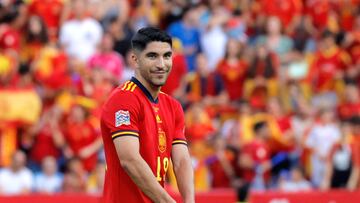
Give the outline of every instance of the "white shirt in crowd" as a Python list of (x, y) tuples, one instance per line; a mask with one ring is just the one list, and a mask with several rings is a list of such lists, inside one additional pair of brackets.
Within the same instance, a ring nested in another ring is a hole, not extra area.
[(225, 56), (226, 48), (227, 38), (226, 34), (220, 25), (202, 33), (201, 42), (202, 49), (205, 55), (208, 60), (208, 64), (210, 69), (210, 71), (214, 71), (216, 68), (221, 59)]
[(0, 187), (3, 194), (8, 195), (12, 195), (21, 194), (24, 189), (31, 191), (33, 184), (33, 177), (32, 173), (29, 169), (25, 168), (22, 169), (15, 173), (7, 168), (3, 168), (5, 169), (0, 170)]
[(61, 188), (62, 184), (62, 180), (63, 180), (61, 175), (56, 173), (50, 176), (46, 175), (42, 173), (40, 173), (35, 176), (35, 191), (40, 192), (52, 193), (59, 192)]
[(311, 148), (315, 150), (313, 155), (325, 158), (329, 155), (331, 149), (335, 143), (339, 141), (341, 136), (341, 132), (338, 126), (334, 124), (330, 124), (324, 125), (319, 124), (314, 127), (311, 131), (307, 140), (306, 141), (306, 145)]
[(82, 20), (76, 19), (70, 20), (64, 23), (60, 31), (60, 42), (65, 48), (66, 53), (75, 58), (81, 61), (86, 62), (96, 51), (97, 45), (99, 44), (102, 37), (102, 29), (100, 24), (95, 20), (91, 18), (87, 18)]

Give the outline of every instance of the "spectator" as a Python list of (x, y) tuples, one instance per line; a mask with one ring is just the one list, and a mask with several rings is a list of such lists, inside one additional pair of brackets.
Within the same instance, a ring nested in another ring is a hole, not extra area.
[(90, 193), (100, 194), (102, 193), (104, 184), (106, 167), (104, 162), (98, 162), (95, 168), (90, 174), (88, 178), (87, 185), (87, 191)]
[(102, 38), (101, 44), (98, 52), (91, 56), (88, 62), (88, 67), (90, 70), (96, 68), (103, 69), (105, 74), (108, 76), (110, 81), (114, 81), (115, 84), (119, 84), (118, 83), (122, 76), (122, 74), (124, 67), (124, 61), (122, 56), (113, 50), (114, 42), (114, 40), (110, 34), (106, 33), (105, 33)]
[(281, 102), (276, 98), (270, 98), (267, 104), (267, 108), (268, 118), (267, 120), (270, 128), (271, 134), (271, 141), (268, 143), (272, 152), (273, 153), (277, 153), (282, 151), (286, 151), (288, 152), (293, 150), (294, 144), (294, 135), (293, 130), (291, 125), (291, 121), (292, 115), (286, 113), (282, 107)]
[(173, 66), (166, 83), (164, 86), (162, 86), (161, 90), (168, 94), (174, 96), (172, 97), (178, 98), (182, 97), (184, 93), (184, 88), (186, 81), (186, 76), (188, 69), (186, 59), (183, 53), (183, 48), (181, 43), (179, 39), (174, 38), (173, 41)]
[(352, 175), (351, 173), (350, 178), (351, 182), (346, 186), (351, 190), (357, 189), (359, 185), (360, 179), (360, 116), (356, 116), (350, 119), (351, 130), (352, 136), (353, 134), (352, 141), (352, 145), (353, 155), (354, 161), (352, 171)]
[(29, 17), (29, 20), (26, 26), (26, 33), (25, 38), (26, 42), (22, 48), (21, 53), (21, 58), (23, 63), (31, 64), (39, 55), (40, 54), (42, 49), (47, 45), (49, 41), (48, 32), (47, 28), (42, 18), (34, 15)]
[(223, 81), (219, 75), (215, 72), (210, 72), (208, 66), (206, 57), (201, 53), (197, 55), (196, 62), (196, 72), (191, 73), (187, 75), (186, 82), (186, 94), (187, 94), (185, 102), (186, 104), (190, 104), (195, 102), (199, 102), (203, 101), (206, 107), (214, 105), (224, 105), (228, 101), (228, 97), (225, 91)]
[(126, 53), (125, 57), (126, 61), (126, 65), (124, 69), (123, 76), (120, 81), (120, 84), (122, 84), (129, 80), (134, 76), (135, 72), (135, 64), (131, 57), (132, 55), (131, 51), (130, 51)]
[(311, 83), (313, 88), (313, 92), (320, 94), (321, 93), (334, 92), (340, 95), (343, 85), (344, 73), (349, 67), (351, 63), (351, 59), (349, 55), (339, 47), (337, 45), (335, 41), (335, 34), (329, 31), (323, 31), (318, 51), (315, 55), (315, 58), (311, 66), (309, 75)]
[(332, 188), (346, 188), (352, 190), (356, 188), (356, 181), (359, 177), (359, 172), (357, 168), (356, 170), (357, 164), (355, 161), (356, 156), (354, 153), (356, 147), (349, 142), (349, 138), (352, 136), (351, 127), (348, 123), (343, 123), (342, 130), (342, 134), (339, 142), (334, 145), (333, 146), (330, 153), (326, 160), (325, 176), (321, 185), (321, 189), (326, 190)]
[(61, 158), (61, 150), (64, 145), (65, 147), (65, 141), (61, 133), (61, 129), (62, 113), (60, 108), (56, 106), (52, 106), (45, 110), (42, 115), (39, 122), (30, 128), (28, 133), (31, 139), (30, 154), (29, 166), (33, 171), (37, 172), (40, 170), (40, 166), (43, 162), (46, 157), (50, 156), (58, 160)]
[(124, 22), (128, 21), (130, 9), (130, 2), (126, 0), (106, 0), (98, 1), (94, 0), (96, 1), (89, 1), (89, 13), (91, 13), (96, 20), (102, 22), (102, 23), (106, 28), (108, 24), (110, 19), (115, 18), (120, 20)]
[(329, 156), (334, 145), (340, 140), (341, 134), (340, 129), (336, 123), (335, 116), (334, 112), (330, 109), (324, 109), (319, 114), (320, 118), (318, 122), (314, 125), (307, 138), (305, 143), (307, 147), (311, 150), (311, 164), (312, 168), (311, 175), (311, 181), (314, 187), (319, 188), (324, 180), (325, 169), (326, 161)]
[(281, 24), (282, 26), (280, 19), (276, 17), (271, 17), (267, 19), (266, 29), (267, 33), (263, 36), (259, 36), (257, 40), (258, 45), (259, 44), (264, 44), (268, 49), (270, 51), (276, 54), (279, 58), (281, 64), (288, 62), (288, 54), (293, 47), (293, 43), (292, 39), (288, 37), (288, 36), (281, 33)]
[(208, 61), (209, 67), (212, 72), (216, 69), (217, 65), (220, 61), (225, 55), (226, 49), (227, 36), (224, 29), (226, 21), (228, 20), (230, 16), (228, 11), (221, 5), (219, 1), (215, 3), (217, 1), (210, 1), (210, 6), (206, 11), (202, 13), (200, 17), (201, 35), (200, 40), (201, 38), (201, 47)]
[(25, 24), (26, 20), (26, 7), (22, 1), (10, 2), (1, 2), (0, 14), (0, 48), (8, 52), (17, 57), (19, 53), (20, 49), (21, 39), (21, 33), (20, 28)]
[(259, 107), (264, 107), (265, 104), (268, 97), (273, 97), (278, 95), (279, 84), (277, 80), (278, 76), (279, 62), (277, 56), (271, 52), (269, 50), (266, 46), (262, 45), (257, 45), (255, 51), (255, 55), (250, 63), (249, 68), (247, 69), (245, 85), (244, 90), (244, 96), (250, 100), (256, 99), (260, 102)]
[(198, 142), (204, 144), (211, 136), (214, 132), (215, 130), (213, 125), (209, 116), (202, 105), (199, 103), (194, 103), (185, 114), (185, 119), (187, 126), (185, 130), (187, 135), (187, 139), (192, 143)]
[[(303, 170), (300, 168), (296, 167), (292, 169), (291, 169), (289, 178), (285, 177), (282, 177), (283, 181), (282, 179), (279, 183), (279, 189), (280, 191), (289, 192), (300, 192), (312, 190), (311, 183), (305, 179)], [(283, 176), (284, 176), (283, 172), (282, 175)]]
[(113, 50), (120, 54), (121, 54), (121, 56), (125, 58), (127, 55), (131, 47), (131, 39), (134, 33), (133, 31), (127, 23), (121, 19), (117, 17), (113, 17), (109, 19), (109, 23), (106, 27), (106, 32), (108, 32), (112, 37), (114, 41)]
[(266, 123), (261, 121), (254, 124), (253, 128), (255, 136), (254, 139), (247, 144), (244, 145), (240, 152), (238, 163), (243, 172), (243, 178), (245, 182), (242, 186), (238, 188), (238, 198), (241, 202), (245, 200), (249, 189), (255, 189), (259, 190), (264, 189), (269, 182), (270, 178), (271, 161), (270, 156), (270, 150), (267, 144), (270, 134), (269, 129)]
[(214, 154), (206, 159), (206, 163), (211, 173), (211, 188), (231, 188), (232, 186), (236, 186), (240, 183), (239, 175), (240, 175), (236, 165), (237, 157), (237, 151), (229, 146), (227, 146), (225, 140), (220, 136), (213, 138), (215, 139), (214, 148)]
[[(64, 150), (65, 155), (68, 158), (78, 157), (81, 162), (82, 167), (88, 172), (92, 171), (96, 167), (97, 157), (98, 153), (102, 146), (102, 142), (101, 138), (95, 128), (90, 121), (89, 116), (89, 112), (83, 107), (79, 105), (76, 105), (71, 108), (70, 114), (66, 121), (66, 126), (64, 130), (64, 135), (66, 142), (68, 145)], [(83, 129), (80, 132), (79, 129)]]
[(82, 193), (86, 191), (86, 181), (87, 179), (85, 170), (80, 159), (76, 157), (72, 157), (67, 161), (66, 166), (66, 170), (65, 170), (63, 182), (62, 187), (62, 192), (69, 193)]
[[(87, 61), (91, 55), (95, 54), (96, 47), (100, 42), (102, 34), (102, 29), (99, 23), (94, 19), (86, 15), (86, 0), (75, 0), (71, 2), (72, 10), (74, 13), (74, 18), (65, 22), (61, 27), (60, 32), (60, 43), (64, 48), (67, 54), (71, 57), (83, 63)], [(76, 30), (76, 32), (73, 31)]]
[[(182, 20), (173, 23), (168, 27), (168, 31), (171, 36), (178, 38), (182, 42), (183, 48), (183, 52), (186, 57), (187, 62), (189, 69), (188, 71), (191, 72), (195, 71), (195, 66), (196, 56), (200, 51), (200, 31), (198, 27), (198, 21), (197, 12), (196, 8), (190, 7), (185, 10), (183, 15)], [(184, 33), (188, 33), (185, 36)]]
[(44, 193), (51, 194), (56, 192), (60, 192), (61, 187), (62, 183), (62, 178), (63, 178), (58, 172), (58, 166), (55, 158), (50, 156), (48, 156), (43, 159), (42, 164), (42, 170), (41, 172), (36, 174), (35, 177), (35, 185), (34, 190), (39, 193)]
[(284, 24), (284, 28), (287, 34), (292, 34), (298, 22), (301, 15), (303, 5), (302, 1), (298, 0), (283, 0), (276, 2), (276, 3), (268, 1), (260, 1), (262, 12), (263, 10), (262, 17), (267, 17), (267, 19), (272, 16), (276, 16), (280, 21), (283, 26)]
[(239, 100), (242, 96), (245, 76), (246, 71), (248, 67), (248, 63), (244, 60), (244, 44), (236, 39), (229, 39), (226, 45), (226, 50), (224, 58), (221, 60), (217, 66), (216, 72), (219, 74), (224, 82), (225, 88), (231, 102)]
[(31, 171), (25, 166), (26, 164), (26, 156), (24, 152), (18, 150), (13, 154), (12, 161), (10, 167), (1, 169), (0, 172), (0, 194), (9, 195), (15, 195), (28, 194), (31, 192), (33, 185), (33, 175)]
[(63, 9), (64, 5), (63, 1), (59, 0), (32, 0), (29, 6), (29, 13), (32, 15), (38, 16), (43, 19), (45, 24), (48, 29), (49, 32), (47, 33), (50, 40), (55, 41), (57, 40), (60, 24), (60, 19)]
[(354, 85), (348, 84), (345, 88), (344, 100), (343, 102), (339, 104), (337, 109), (339, 118), (343, 121), (347, 121), (353, 117), (358, 116), (360, 116), (360, 94), (358, 88)]

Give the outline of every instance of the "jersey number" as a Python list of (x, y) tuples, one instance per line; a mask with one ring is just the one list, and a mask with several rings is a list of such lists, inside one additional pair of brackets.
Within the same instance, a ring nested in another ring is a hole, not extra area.
[[(165, 176), (167, 171), (169, 167), (169, 159), (166, 157), (165, 156), (161, 162), (161, 158), (159, 155), (157, 158), (157, 174), (156, 178), (158, 182), (159, 181), (165, 180)], [(163, 167), (164, 173), (163, 177), (161, 177), (161, 170)]]

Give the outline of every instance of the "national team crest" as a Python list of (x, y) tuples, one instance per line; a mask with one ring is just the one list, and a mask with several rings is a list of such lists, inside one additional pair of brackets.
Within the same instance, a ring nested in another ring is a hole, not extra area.
[(165, 152), (166, 148), (166, 137), (165, 132), (164, 132), (161, 130), (159, 130), (158, 135), (159, 139), (159, 143), (158, 147), (160, 152), (162, 153)]
[(122, 125), (130, 125), (130, 115), (129, 111), (120, 110), (115, 113), (115, 127), (118, 127)]

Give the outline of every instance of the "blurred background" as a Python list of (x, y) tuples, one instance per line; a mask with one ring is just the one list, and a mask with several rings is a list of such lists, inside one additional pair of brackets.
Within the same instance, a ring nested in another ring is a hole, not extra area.
[[(156, 26), (168, 31), (174, 42), (173, 69), (162, 91), (178, 99), (184, 107), (186, 123), (186, 134), (195, 172), (195, 188), (200, 202), (233, 202), (237, 201), (268, 202), (273, 198), (279, 202), (302, 202), (300, 198), (321, 198), (317, 202), (328, 201), (332, 194), (339, 194), (344, 202), (347, 197), (352, 202), (360, 201), (359, 189), (360, 179), (360, 0), (65, 0), (0, 0), (0, 202), (30, 202), (45, 193), (48, 202), (60, 201), (62, 194), (71, 194), (74, 201), (96, 202), (102, 191), (105, 170), (105, 166), (99, 122), (101, 107), (111, 91), (134, 74), (134, 66), (130, 60), (130, 39), (137, 30), (145, 26)], [(167, 187), (168, 191), (176, 191), (174, 176), (170, 172)]]

